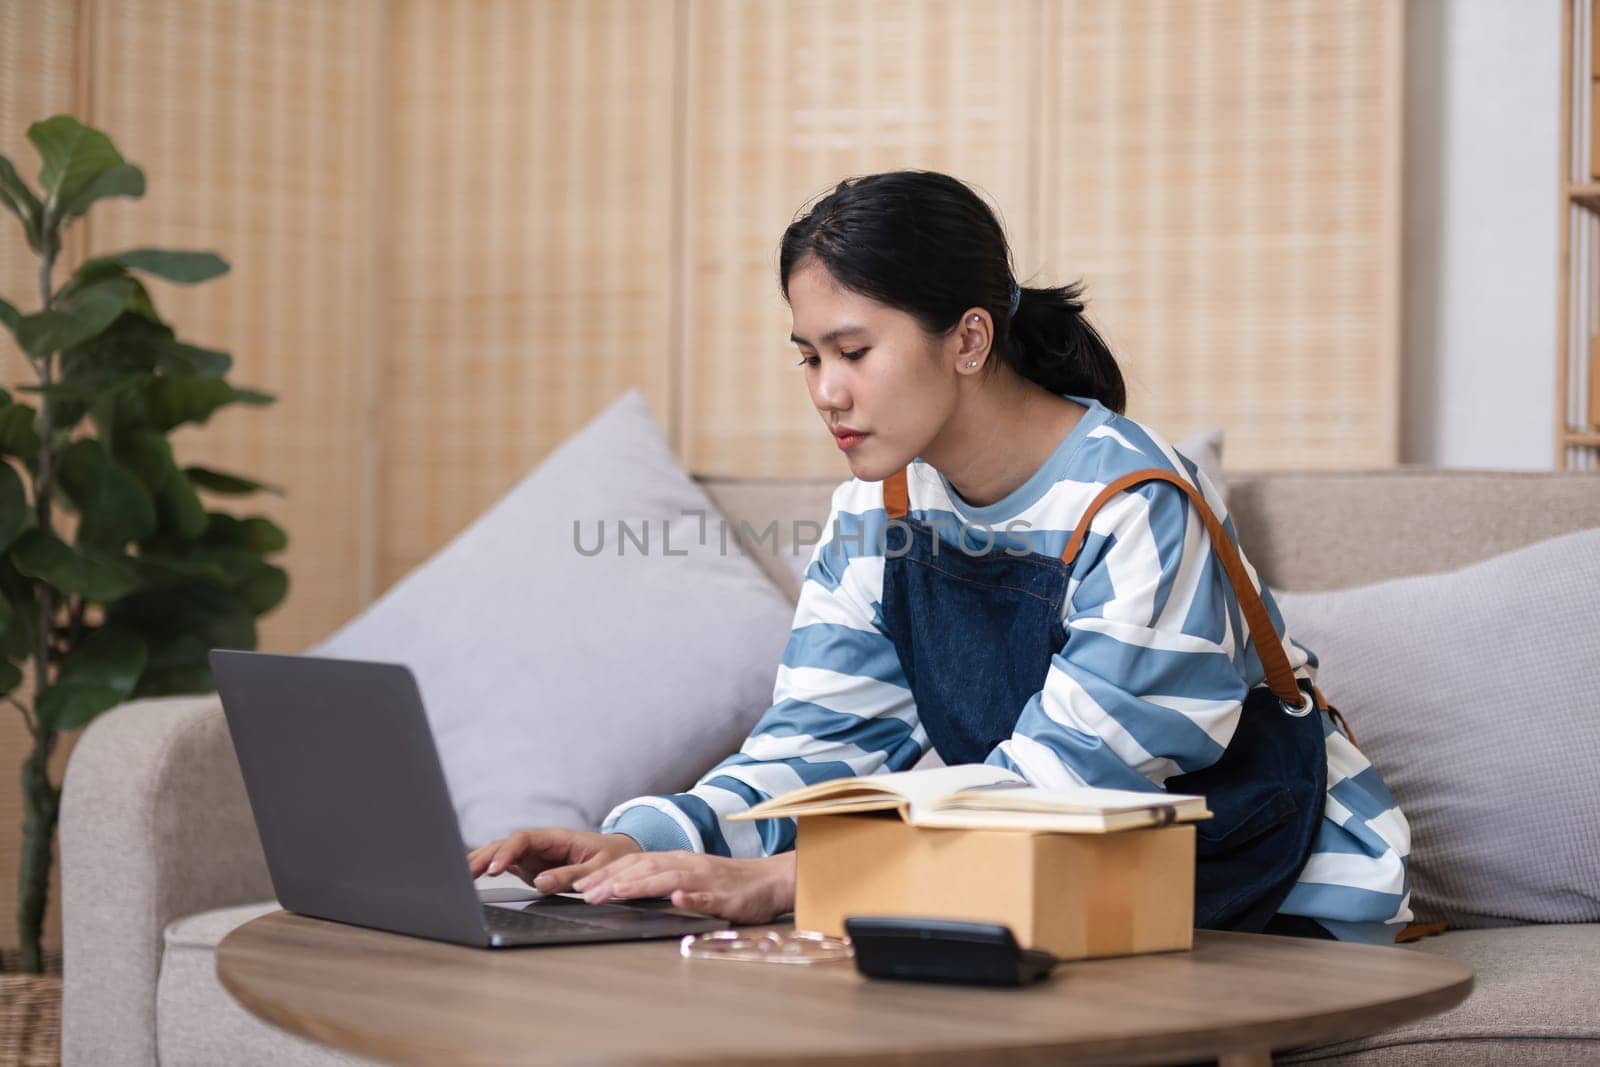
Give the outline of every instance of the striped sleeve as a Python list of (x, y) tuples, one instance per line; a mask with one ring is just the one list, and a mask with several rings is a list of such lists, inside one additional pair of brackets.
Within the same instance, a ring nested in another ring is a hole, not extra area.
[(648, 850), (682, 849), (743, 858), (771, 855), (794, 847), (795, 820), (727, 821), (727, 816), (772, 797), (822, 780), (910, 769), (929, 747), (894, 646), (881, 627), (882, 554), (872, 554), (872, 526), (882, 522), (881, 486), (851, 480), (836, 490), (824, 538), (813, 552), (774, 687), (772, 702), (739, 750), (709, 771), (686, 793), (633, 799), (617, 807), (602, 821), (601, 832), (627, 833)]
[[(1163, 482), (1149, 482), (1113, 497), (1095, 517), (1070, 577), (1064, 615), (1065, 642), (1052, 661), (1041, 690), (1028, 699), (1011, 737), (999, 744), (986, 761), (1007, 767), (1040, 786), (1088, 785), (1154, 791), (1170, 776), (1196, 771), (1217, 762), (1231, 739), (1249, 689), (1264, 677), (1226, 572), (1193, 505), (1179, 488)], [(1291, 666), (1304, 672), (1309, 654), (1286, 641)], [(1196, 482), (1220, 517), (1226, 513), (1214, 491), (1201, 475)], [(1281, 635), (1283, 620), (1268, 606)], [(1235, 538), (1231, 522), (1223, 522), (1230, 538)]]

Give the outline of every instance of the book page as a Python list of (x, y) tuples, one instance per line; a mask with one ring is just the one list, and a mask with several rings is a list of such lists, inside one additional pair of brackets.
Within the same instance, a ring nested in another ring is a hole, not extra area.
[(726, 817), (734, 821), (828, 812), (861, 811), (899, 807), (906, 802), (914, 810), (963, 789), (1008, 781), (1021, 784), (1019, 776), (1002, 767), (979, 764), (971, 764), (883, 774), (820, 783), (782, 795)]
[(956, 795), (943, 798), (934, 806), (940, 810), (974, 810), (1027, 811), (1092, 814), (1133, 811), (1162, 807), (1187, 808), (1204, 808), (1204, 798), (1196, 795), (1109, 789), (1085, 786), (1047, 789), (1023, 785), (1015, 787), (995, 786), (968, 788)]

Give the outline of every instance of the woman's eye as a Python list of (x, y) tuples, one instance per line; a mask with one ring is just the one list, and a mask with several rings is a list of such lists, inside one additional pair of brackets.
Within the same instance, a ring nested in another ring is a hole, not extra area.
[[(867, 353), (867, 348), (853, 351), (841, 352), (841, 356), (846, 359), (854, 361), (859, 359)], [(796, 366), (815, 366), (819, 361), (818, 357), (814, 356), (805, 356), (797, 362)]]

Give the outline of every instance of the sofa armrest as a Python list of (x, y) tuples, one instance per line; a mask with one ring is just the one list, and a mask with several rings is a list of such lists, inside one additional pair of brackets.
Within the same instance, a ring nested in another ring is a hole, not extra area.
[(61, 808), (60, 839), (64, 967), (62, 1052), (64, 1064), (156, 1064), (156, 998), (165, 927), (173, 919), (203, 910), (273, 898), (274, 894), (220, 703), (214, 695), (141, 700), (116, 707), (93, 722), (73, 749), (65, 776)]

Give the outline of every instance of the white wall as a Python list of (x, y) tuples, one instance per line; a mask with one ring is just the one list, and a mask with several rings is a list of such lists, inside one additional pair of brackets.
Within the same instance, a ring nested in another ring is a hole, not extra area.
[(1406, 22), (1405, 146), (1403, 156), (1402, 461), (1447, 466), (1548, 469), (1553, 466), (1557, 292), (1561, 0), (1408, 0)]

